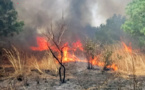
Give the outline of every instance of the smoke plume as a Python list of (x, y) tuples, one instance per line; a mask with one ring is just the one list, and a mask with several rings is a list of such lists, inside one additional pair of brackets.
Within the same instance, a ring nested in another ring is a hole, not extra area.
[(39, 33), (40, 30), (45, 29), (45, 27), (47, 27), (52, 23), (55, 25), (53, 26), (57, 26), (58, 23), (62, 23), (59, 21), (62, 19), (62, 15), (63, 15), (64, 21), (66, 24), (68, 28), (68, 29), (65, 34), (69, 40), (74, 40), (80, 38), (86, 37), (93, 36), (95, 31), (95, 27), (100, 25), (101, 23), (105, 23), (106, 19), (107, 19), (115, 14), (118, 14), (125, 15), (125, 9), (126, 5), (132, 0), (12, 0), (14, 4), (16, 11), (17, 9), (19, 20), (25, 21), (24, 22), (25, 24), (24, 31), (14, 38), (14, 40), (18, 43), (24, 43), (22, 44), (28, 47), (31, 45), (34, 45), (35, 39), (35, 38)]

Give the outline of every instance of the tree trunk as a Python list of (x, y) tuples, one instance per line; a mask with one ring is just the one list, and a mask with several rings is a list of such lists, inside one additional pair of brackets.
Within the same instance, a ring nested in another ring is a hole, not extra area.
[(65, 70), (66, 70), (64, 66), (62, 66), (63, 68), (63, 79), (62, 83), (65, 83)]
[(59, 73), (60, 81), (62, 82), (61, 70), (61, 65), (59, 68)]
[[(65, 83), (65, 70), (66, 70), (64, 66), (65, 65), (61, 65), (59, 69), (59, 73), (60, 81), (61, 83)], [(63, 69), (63, 73), (62, 71)]]

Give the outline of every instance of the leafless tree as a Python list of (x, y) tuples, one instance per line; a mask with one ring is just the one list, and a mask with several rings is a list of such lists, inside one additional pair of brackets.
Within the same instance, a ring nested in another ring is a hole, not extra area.
[[(63, 45), (62, 47), (61, 42), (62, 42), (61, 39), (66, 29), (65, 24), (62, 24), (59, 29), (59, 33), (56, 37), (56, 34), (55, 36), (52, 28), (52, 24), (51, 23), (51, 28), (47, 30), (49, 32), (46, 34), (45, 35), (49, 43), (53, 44), (54, 47), (56, 47), (57, 51), (54, 51), (50, 45), (47, 45), (49, 50), (55, 59), (56, 59), (60, 66), (59, 69), (59, 73), (60, 81), (61, 83), (65, 83), (65, 75), (66, 71), (65, 67), (63, 63), (63, 56), (64, 58), (63, 52), (63, 48), (66, 46)], [(59, 55), (61, 56), (58, 56)]]

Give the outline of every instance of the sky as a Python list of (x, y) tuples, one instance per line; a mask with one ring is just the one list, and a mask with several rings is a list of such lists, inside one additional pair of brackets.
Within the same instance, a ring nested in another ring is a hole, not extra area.
[(96, 0), (96, 4), (92, 9), (93, 16), (92, 25), (94, 26), (98, 26), (102, 23), (104, 23), (107, 21), (105, 20), (112, 16), (114, 15), (112, 14), (120, 14), (124, 16), (125, 16), (125, 11), (126, 5), (132, 0)]

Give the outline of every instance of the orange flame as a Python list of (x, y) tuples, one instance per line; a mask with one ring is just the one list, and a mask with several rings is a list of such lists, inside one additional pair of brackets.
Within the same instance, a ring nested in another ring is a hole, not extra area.
[(118, 67), (114, 64), (110, 65), (108, 65), (107, 68), (112, 68), (114, 71), (118, 70)]
[[(99, 57), (99, 55), (94, 58), (95, 59), (90, 60), (90, 62), (92, 65), (96, 65), (102, 67), (106, 64), (105, 63), (100, 61), (99, 60), (100, 55)], [(114, 64), (110, 65), (108, 65), (107, 68), (110, 68), (114, 70), (114, 71), (118, 70), (118, 67)]]
[(49, 49), (48, 48), (47, 44), (49, 44), (45, 38), (41, 37), (37, 37), (36, 40), (37, 38), (37, 43), (38, 47), (30, 47), (32, 50), (37, 51), (41, 51)]
[(128, 46), (123, 42), (121, 43), (123, 44), (125, 51), (126, 51), (130, 53), (132, 53), (132, 49), (131, 44), (130, 42), (130, 46)]
[[(76, 42), (72, 43), (72, 47), (70, 47), (69, 48), (68, 43), (66, 43), (62, 46), (64, 46), (63, 51), (63, 61), (61, 62), (65, 63), (72, 62), (77, 62), (75, 61), (79, 62), (83, 62), (87, 63), (88, 62), (85, 58), (84, 60), (79, 58), (75, 55), (75, 51), (78, 50), (83, 52), (84, 50), (83, 51), (83, 46), (80, 40), (79, 40)], [(39, 37), (35, 38), (37, 39), (37, 45), (39, 46), (35, 47), (31, 47), (30, 46), (31, 50), (37, 51), (41, 51), (48, 50), (48, 45), (50, 45), (44, 37)], [(91, 65), (96, 65), (102, 67), (106, 64), (105, 63), (100, 61), (99, 62), (99, 57), (101, 56), (97, 55), (99, 56), (96, 56), (92, 59), (91, 57), (89, 61), (90, 61), (89, 63), (93, 64)], [(114, 64), (107, 66), (107, 68), (110, 68), (114, 70), (115, 71), (118, 69), (116, 65)], [(58, 52), (57, 48), (55, 46), (51, 46), (52, 50)], [(59, 56), (58, 56), (60, 59), (60, 53), (59, 51)]]
[(77, 48), (82, 51), (83, 51), (83, 47), (82, 44), (80, 40), (78, 40), (78, 41), (72, 44), (74, 48), (74, 51), (76, 51), (76, 47)]
[[(48, 44), (50, 47), (50, 45), (44, 37), (38, 37), (36, 38), (37, 42), (37, 47), (31, 47), (30, 46), (31, 50), (36, 51), (41, 51), (48, 50)], [(51, 46), (51, 47), (54, 51), (58, 51), (58, 48), (57, 50), (55, 46)]]

